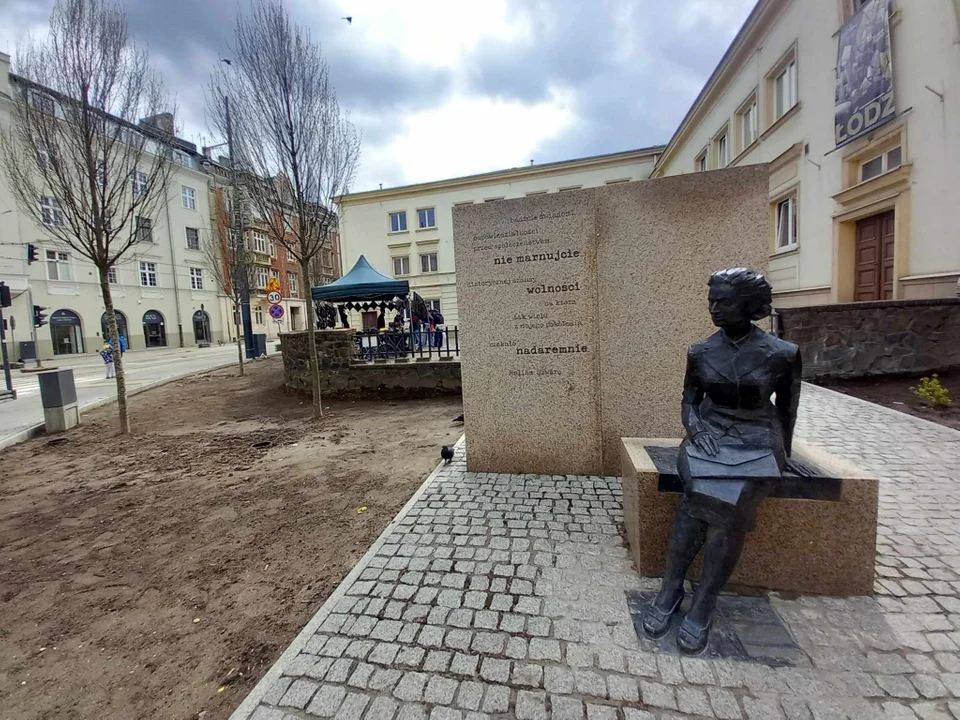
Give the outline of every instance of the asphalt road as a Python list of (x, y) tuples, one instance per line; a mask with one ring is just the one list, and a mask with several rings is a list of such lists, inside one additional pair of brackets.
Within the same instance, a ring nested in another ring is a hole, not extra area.
[[(237, 350), (234, 344), (201, 349), (186, 348), (128, 351), (123, 358), (128, 392), (149, 385), (228, 365), (237, 361)], [(0, 448), (4, 447), (4, 440), (44, 421), (38, 381), (35, 375), (12, 370), (13, 384), (18, 399), (0, 402)], [(55, 366), (59, 369), (73, 368), (79, 404), (82, 413), (84, 406), (116, 396), (115, 380), (105, 380), (105, 366), (98, 354), (72, 357), (58, 357), (54, 360), (43, 361), (44, 366)], [(270, 343), (268, 354), (274, 349)], [(0, 373), (0, 387), (3, 381)]]

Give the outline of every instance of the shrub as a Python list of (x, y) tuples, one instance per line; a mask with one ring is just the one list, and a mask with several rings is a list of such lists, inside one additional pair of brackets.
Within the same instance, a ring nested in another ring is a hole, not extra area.
[(922, 377), (918, 387), (911, 387), (910, 390), (922, 400), (934, 407), (939, 408), (944, 408), (949, 406), (952, 402), (948, 389), (943, 386), (940, 381), (937, 374), (933, 374), (932, 377)]

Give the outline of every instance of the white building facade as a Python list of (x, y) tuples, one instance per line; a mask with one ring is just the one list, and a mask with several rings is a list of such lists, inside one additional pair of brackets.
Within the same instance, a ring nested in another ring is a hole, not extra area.
[[(362, 254), (375, 269), (387, 275), (408, 281), (412, 290), (443, 314), (446, 325), (450, 327), (457, 325), (458, 313), (452, 223), (452, 209), (460, 205), (496, 201), (639, 180), (649, 177), (662, 146), (561, 162), (512, 169), (440, 181), (345, 195), (340, 200), (340, 241), (344, 274), (350, 270)], [(352, 327), (363, 328), (363, 319), (359, 313), (353, 312), (349, 314)]]
[[(660, 157), (653, 178), (751, 163), (770, 163), (770, 275), (778, 307), (873, 300), (931, 298), (954, 295), (960, 275), (960, 232), (953, 214), (960, 188), (960, 3), (953, 0), (760, 0)], [(862, 63), (851, 92), (851, 64)], [(877, 101), (864, 104), (872, 91)]]

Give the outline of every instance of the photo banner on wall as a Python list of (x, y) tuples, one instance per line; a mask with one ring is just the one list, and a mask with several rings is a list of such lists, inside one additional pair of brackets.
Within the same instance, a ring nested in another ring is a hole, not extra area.
[(889, 18), (890, 0), (870, 0), (844, 24), (838, 34), (838, 57), (836, 75), (835, 114), (835, 132), (836, 146), (843, 146), (896, 117), (894, 97), (892, 57), (890, 39)]

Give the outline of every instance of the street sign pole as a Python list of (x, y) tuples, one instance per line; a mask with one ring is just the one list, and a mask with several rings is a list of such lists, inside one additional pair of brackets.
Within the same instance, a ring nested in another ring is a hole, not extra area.
[[(37, 333), (37, 329), (34, 323), (31, 320), (30, 324), (31, 328), (31, 336), (34, 346), (34, 353), (37, 368), (42, 368)], [(32, 314), (34, 305), (32, 297), (32, 290), (28, 284), (28, 304), (29, 310)]]
[(16, 399), (16, 391), (13, 389), (6, 342), (6, 332), (5, 334), (2, 306), (0, 306), (0, 350), (2, 350), (2, 359), (3, 369), (7, 393), (14, 399)]

